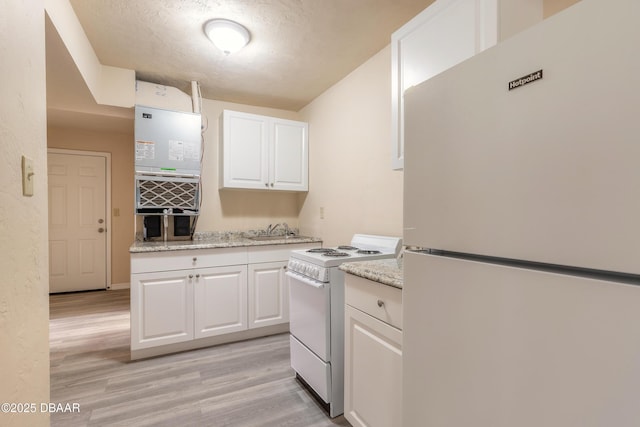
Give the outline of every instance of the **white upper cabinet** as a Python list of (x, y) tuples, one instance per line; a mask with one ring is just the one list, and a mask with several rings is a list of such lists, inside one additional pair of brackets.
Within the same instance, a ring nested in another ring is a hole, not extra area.
[(223, 110), (220, 122), (220, 148), (219, 187), (224, 188), (299, 191), (308, 191), (308, 123), (227, 110)]
[(437, 0), (393, 34), (391, 39), (392, 61), (392, 169), (402, 169), (404, 164), (404, 116), (403, 95), (405, 90), (434, 76), (511, 36), (543, 20), (543, 0)]

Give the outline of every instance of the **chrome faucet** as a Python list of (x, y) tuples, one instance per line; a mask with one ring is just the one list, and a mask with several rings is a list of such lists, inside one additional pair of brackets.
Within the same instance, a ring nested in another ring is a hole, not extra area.
[(288, 236), (293, 234), (290, 229), (287, 223), (279, 223), (274, 225), (270, 224), (269, 225), (266, 230), (266, 234), (270, 235), (279, 227), (285, 228), (284, 229), (284, 236)]
[(274, 225), (270, 224), (269, 225), (266, 230), (266, 232), (269, 236), (270, 235), (282, 224), (280, 224), (279, 223)]
[(287, 223), (282, 223), (283, 226), (285, 231), (285, 236), (289, 236), (294, 234), (290, 229)]

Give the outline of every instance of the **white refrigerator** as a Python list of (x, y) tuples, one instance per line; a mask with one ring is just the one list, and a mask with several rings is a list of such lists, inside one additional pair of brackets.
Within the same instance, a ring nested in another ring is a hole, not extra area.
[(406, 427), (540, 427), (639, 426), (640, 422), (640, 23), (640, 3), (636, 0), (584, 0), (522, 33), (405, 92), (404, 243), (416, 249), (405, 254), (403, 354), (403, 414)]

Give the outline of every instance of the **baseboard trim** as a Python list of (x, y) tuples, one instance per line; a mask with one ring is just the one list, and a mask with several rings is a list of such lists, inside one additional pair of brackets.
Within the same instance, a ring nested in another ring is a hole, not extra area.
[(111, 284), (109, 288), (107, 289), (112, 290), (130, 289), (130, 282), (125, 282), (123, 283)]
[(170, 344), (147, 348), (139, 349), (132, 349), (130, 353), (132, 361), (166, 354), (179, 352), (212, 346), (222, 344), (240, 341), (289, 332), (289, 322), (281, 324), (274, 325), (215, 336), (187, 341), (179, 343)]

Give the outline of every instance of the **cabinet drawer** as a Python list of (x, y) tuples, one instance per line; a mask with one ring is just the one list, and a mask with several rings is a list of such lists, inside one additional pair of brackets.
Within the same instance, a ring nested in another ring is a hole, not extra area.
[(288, 261), (291, 251), (296, 250), (304, 250), (321, 247), (321, 242), (316, 243), (305, 243), (295, 244), (271, 245), (252, 247), (248, 247), (248, 264), (256, 263), (260, 263), (284, 261)]
[(323, 361), (301, 343), (292, 335), (290, 335), (290, 348), (291, 366), (320, 397), (327, 403), (331, 401), (331, 392), (332, 388), (331, 381), (331, 372), (329, 363)]
[(398, 288), (385, 285), (346, 273), (345, 303), (368, 314), (399, 329), (402, 329), (402, 290)]
[(247, 264), (247, 250), (243, 247), (238, 248), (210, 249), (204, 249), (180, 251), (168, 251), (141, 253), (131, 253), (131, 273), (137, 273), (203, 268), (243, 264)]

